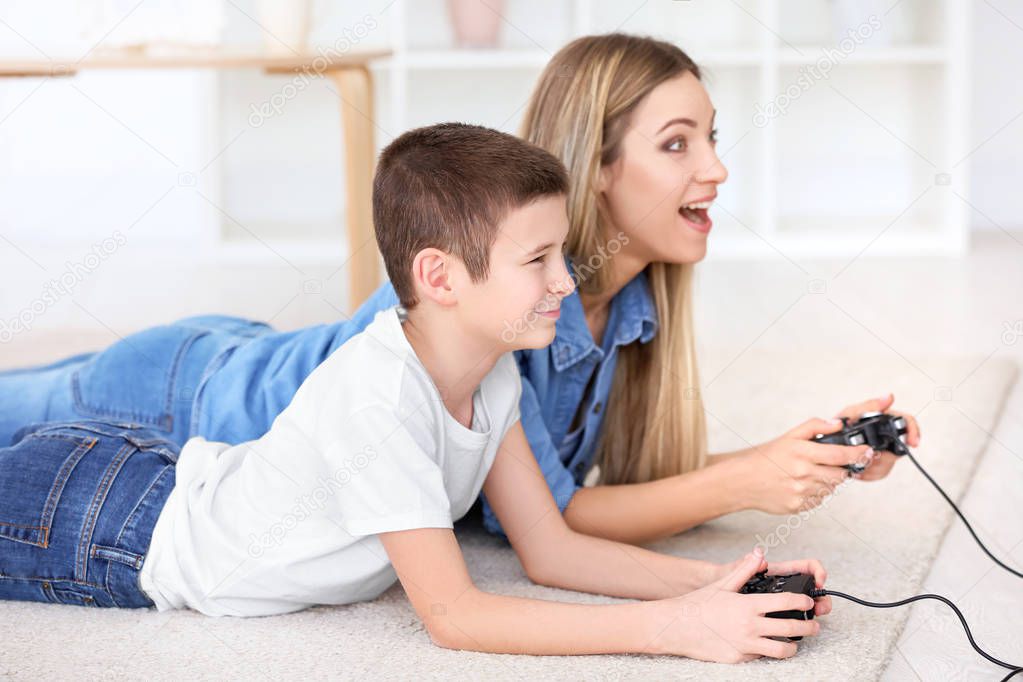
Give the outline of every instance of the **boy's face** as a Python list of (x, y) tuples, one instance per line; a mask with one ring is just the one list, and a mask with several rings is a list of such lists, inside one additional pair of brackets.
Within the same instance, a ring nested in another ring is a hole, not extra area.
[(498, 233), (490, 252), (489, 273), (484, 281), (472, 283), (463, 267), (457, 270), (458, 303), (464, 323), (481, 338), (503, 346), (505, 350), (543, 347), (551, 343), (555, 334), (555, 324), (560, 314), (560, 301), (574, 290), (575, 285), (564, 263), (563, 248), (568, 232), (568, 225), (565, 195), (556, 195), (540, 198), (529, 204), (510, 211), (498, 226)]

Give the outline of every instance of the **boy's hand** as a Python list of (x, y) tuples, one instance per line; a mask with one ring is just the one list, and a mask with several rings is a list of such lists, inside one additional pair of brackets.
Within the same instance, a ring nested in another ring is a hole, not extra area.
[[(805, 559), (782, 562), (768, 562), (766, 557), (762, 557), (757, 569), (754, 573), (766, 571), (768, 575), (780, 575), (798, 573), (809, 574), (814, 576), (816, 587), (821, 589), (824, 585), (828, 574), (819, 560), (813, 559)], [(745, 558), (725, 564), (718, 565), (715, 580), (719, 580), (740, 568), (745, 560)], [(817, 617), (830, 613), (832, 609), (832, 602), (830, 597), (826, 596), (815, 600), (814, 610)]]
[(797, 643), (770, 639), (774, 637), (802, 637), (816, 635), (820, 628), (818, 621), (768, 618), (764, 614), (777, 611), (812, 609), (813, 599), (807, 595), (790, 593), (766, 594), (738, 594), (739, 589), (767, 563), (758, 547), (754, 552), (729, 565), (733, 567), (723, 578), (684, 596), (650, 603), (662, 607), (662, 618), (653, 619), (655, 631), (650, 648), (652, 653), (681, 655), (701, 660), (721, 662), (743, 662), (763, 656), (786, 659), (796, 653)]

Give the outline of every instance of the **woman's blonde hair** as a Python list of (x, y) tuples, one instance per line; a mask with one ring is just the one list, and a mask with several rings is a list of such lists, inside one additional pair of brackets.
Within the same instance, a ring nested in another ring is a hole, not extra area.
[[(569, 173), (568, 211), (570, 224), (567, 251), (575, 263), (601, 262), (610, 234), (610, 224), (604, 200), (596, 188), (602, 167), (617, 160), (632, 111), (660, 83), (688, 72), (700, 78), (699, 67), (679, 48), (667, 42), (621, 34), (580, 37), (560, 50), (547, 65), (536, 86), (523, 119), (520, 136), (561, 158)], [(621, 348), (595, 461), (600, 465), (600, 484), (644, 483), (703, 467), (706, 457), (706, 425), (699, 386), (692, 318), (694, 264), (653, 263), (645, 268), (658, 319), (658, 332), (648, 344), (637, 341)], [(576, 282), (580, 293), (600, 294), (609, 286), (610, 268), (588, 269)]]

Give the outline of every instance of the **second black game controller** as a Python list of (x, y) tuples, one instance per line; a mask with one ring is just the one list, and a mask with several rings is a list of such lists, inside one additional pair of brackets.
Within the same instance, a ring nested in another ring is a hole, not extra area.
[[(901, 416), (878, 412), (863, 413), (860, 419), (853, 423), (846, 417), (842, 417), (843, 428), (839, 431), (827, 434), (816, 434), (812, 440), (816, 442), (849, 446), (868, 445), (876, 452), (888, 451), (900, 456), (907, 454), (909, 450), (902, 438), (908, 430), (905, 418)], [(854, 473), (862, 472), (866, 468), (866, 464), (854, 463), (843, 467)]]
[[(740, 594), (799, 593), (813, 597), (816, 587), (814, 577), (807, 574), (767, 575), (766, 571), (755, 574), (740, 590)], [(773, 612), (765, 614), (767, 617), (774, 618), (805, 620), (812, 620), (814, 616), (814, 608), (805, 611), (801, 610), (790, 610)], [(801, 637), (792, 637), (791, 640), (796, 641), (801, 640)]]

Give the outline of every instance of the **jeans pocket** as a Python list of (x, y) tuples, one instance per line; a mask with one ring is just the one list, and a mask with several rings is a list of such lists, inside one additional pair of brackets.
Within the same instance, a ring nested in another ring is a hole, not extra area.
[(70, 605), (98, 607), (94, 596), (81, 590), (59, 586), (49, 582), (44, 582), (42, 585), (43, 591), (48, 600), (55, 603)]
[(72, 471), (84, 455), (97, 443), (96, 439), (55, 432), (45, 432), (30, 435), (15, 445), (0, 450), (0, 537), (40, 547), (48, 547), (50, 532), (59, 501)]
[(195, 340), (208, 332), (192, 327), (168, 325), (141, 331), (118, 342), (94, 356), (71, 377), (75, 410), (84, 416), (107, 420), (128, 421), (170, 432), (174, 430), (175, 401), (191, 401), (191, 395), (176, 396), (176, 385), (183, 358)]

